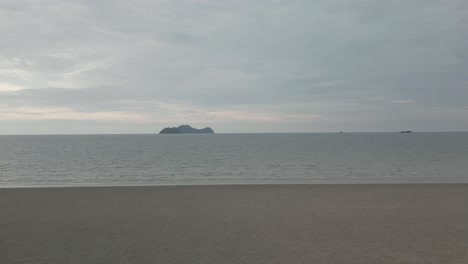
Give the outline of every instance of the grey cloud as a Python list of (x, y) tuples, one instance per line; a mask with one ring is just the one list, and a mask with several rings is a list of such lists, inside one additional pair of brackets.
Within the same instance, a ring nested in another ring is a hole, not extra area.
[[(459, 124), (467, 102), (468, 67), (466, 51), (468, 47), (467, 17), (468, 7), (465, 1), (333, 1), (159, 1), (141, 0), (129, 2), (74, 0), (17, 1), (5, 0), (0, 3), (0, 106), (14, 108), (19, 106), (62, 107), (76, 111), (131, 111), (138, 114), (153, 112), (170, 116), (172, 107), (160, 109), (167, 102), (186, 104), (194, 108), (194, 113), (210, 113), (247, 107), (260, 115), (306, 115), (327, 117), (329, 121), (314, 125), (297, 123), (298, 130), (331, 129), (350, 124), (342, 120), (354, 120), (357, 127), (373, 130), (383, 128), (379, 118), (394, 116), (392, 125), (416, 123), (422, 128), (436, 130), (442, 125), (438, 118), (429, 118), (439, 112), (444, 116), (452, 115), (453, 128)], [(3, 93), (1, 84), (22, 87), (22, 91)], [(189, 110), (183, 108), (177, 115), (192, 117)], [(247, 128), (251, 125), (237, 120), (235, 125)]]

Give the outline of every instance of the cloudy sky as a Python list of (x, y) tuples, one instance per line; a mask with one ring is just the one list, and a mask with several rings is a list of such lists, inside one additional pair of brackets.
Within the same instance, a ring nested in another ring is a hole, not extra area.
[(0, 0), (0, 134), (137, 133), (154, 133), (165, 127), (188, 123), (198, 127), (211, 126), (218, 132), (312, 132), (335, 131), (468, 131), (468, 2), (464, 0), (303, 0), (238, 0), (134, 0), (130, 1), (100, 0)]

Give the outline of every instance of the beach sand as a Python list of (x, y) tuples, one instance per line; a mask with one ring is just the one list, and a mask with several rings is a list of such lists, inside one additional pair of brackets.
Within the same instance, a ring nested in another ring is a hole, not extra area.
[(0, 189), (0, 263), (75, 263), (79, 264), (158, 263), (166, 264), (175, 263), (357, 263), (468, 263), (468, 184), (463, 184), (396, 185), (248, 185), (214, 186), (126, 187), (36, 188)]

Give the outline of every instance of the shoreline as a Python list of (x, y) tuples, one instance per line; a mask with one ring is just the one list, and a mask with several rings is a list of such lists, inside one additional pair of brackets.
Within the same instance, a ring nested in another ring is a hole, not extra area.
[(359, 182), (355, 183), (351, 182), (347, 183), (341, 182), (326, 182), (313, 183), (307, 182), (272, 182), (238, 183), (240, 182), (232, 183), (189, 183), (145, 184), (119, 184), (115, 185), (99, 184), (86, 184), (82, 185), (78, 184), (68, 185), (18, 185), (4, 186), (0, 185), (0, 190), (9, 189), (42, 189), (73, 188), (124, 188), (128, 187), (133, 188), (148, 187), (152, 188), (159, 187), (174, 187), (219, 186), (272, 186), (283, 185), (288, 186), (307, 185), (305, 186), (314, 185), (329, 185), (333, 186), (340, 185), (348, 185), (352, 186), (363, 185), (397, 185), (395, 186), (404, 185), (468, 185), (468, 181), (464, 182), (387, 182), (389, 183), (381, 182)]
[(468, 184), (429, 184), (271, 184), (144, 186), (106, 187), (0, 188), (0, 263), (6, 263), (468, 263), (468, 231)]

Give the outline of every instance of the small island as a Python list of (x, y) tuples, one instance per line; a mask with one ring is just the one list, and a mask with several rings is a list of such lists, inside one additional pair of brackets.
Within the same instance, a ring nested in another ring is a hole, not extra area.
[(410, 130), (406, 131), (402, 131), (399, 133), (412, 133), (412, 131), (408, 131)]
[(214, 130), (209, 127), (204, 128), (202, 129), (198, 129), (194, 128), (189, 125), (181, 125), (178, 127), (167, 127), (163, 129), (158, 133), (161, 134), (202, 134), (200, 133), (209, 134), (214, 134)]

